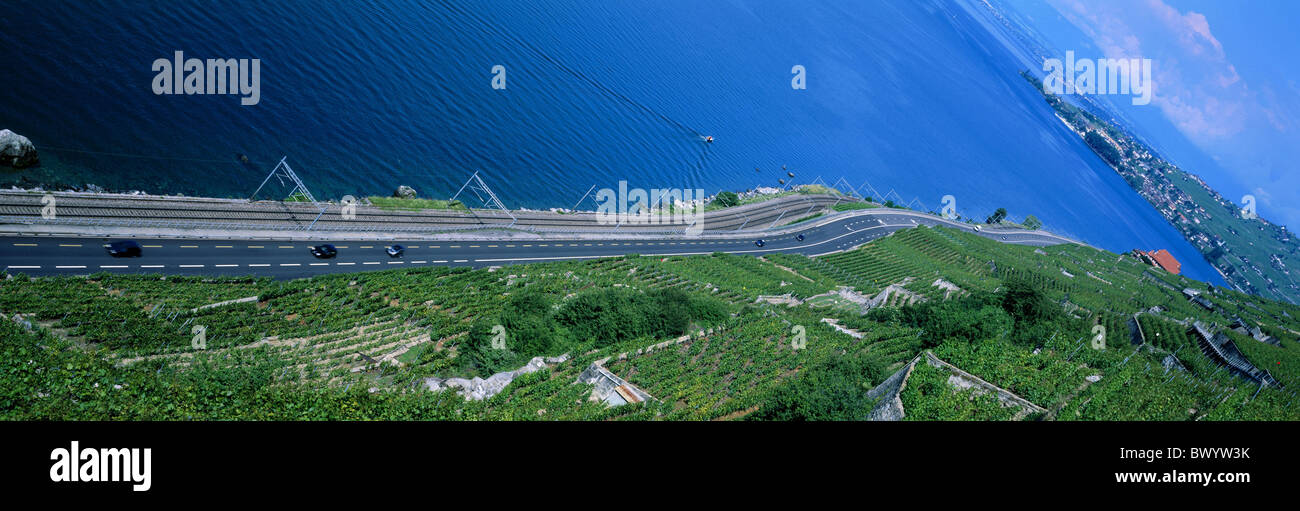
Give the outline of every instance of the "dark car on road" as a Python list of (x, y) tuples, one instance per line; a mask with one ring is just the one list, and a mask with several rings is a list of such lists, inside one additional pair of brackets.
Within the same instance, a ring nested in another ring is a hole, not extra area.
[(138, 257), (142, 256), (142, 248), (136, 241), (130, 240), (124, 240), (111, 243), (106, 246), (107, 252), (114, 257)]
[(797, 241), (799, 241), (801, 242), (805, 240), (805, 236), (802, 234), (800, 234), (796, 236)]
[(390, 257), (401, 257), (404, 253), (405, 247), (396, 244), (391, 246), (387, 247), (386, 252)]
[(758, 247), (762, 247), (765, 246), (765, 241), (761, 239), (755, 241), (755, 245)]
[(318, 258), (331, 258), (337, 256), (337, 250), (332, 244), (324, 244), (322, 245), (315, 246), (310, 249), (312, 255)]

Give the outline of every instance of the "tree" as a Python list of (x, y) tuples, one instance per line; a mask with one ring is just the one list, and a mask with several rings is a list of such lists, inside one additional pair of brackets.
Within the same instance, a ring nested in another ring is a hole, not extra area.
[(1085, 136), (1085, 142), (1104, 160), (1113, 166), (1117, 167), (1123, 162), (1121, 153), (1102, 135), (1096, 131), (1090, 130)]
[(1002, 306), (1016, 321), (1018, 327), (1026, 323), (1035, 323), (1053, 320), (1059, 313), (1060, 308), (1027, 280), (1018, 276), (1011, 276), (1004, 281), (1005, 290), (1003, 294)]
[(1042, 227), (1043, 223), (1037, 217), (1033, 215), (1028, 215), (1025, 219), (1023, 223), (1024, 227), (1031, 230), (1036, 230)]
[(727, 191), (720, 192), (713, 201), (721, 207), (731, 207), (739, 204), (739, 197), (733, 192)]
[(986, 219), (986, 223), (991, 224), (999, 223), (1003, 221), (1006, 217), (1008, 213), (1006, 209), (1000, 207), (991, 216)]
[[(1014, 320), (1000, 305), (997, 296), (985, 293), (975, 293), (961, 298), (939, 302), (925, 302), (901, 308), (896, 314), (901, 324), (921, 329), (922, 346), (926, 348), (935, 347), (948, 340), (959, 340), (965, 342), (972, 342), (993, 338), (1012, 327)], [(872, 319), (882, 317), (884, 313), (877, 313)]]
[(884, 366), (879, 360), (864, 354), (836, 355), (800, 373), (796, 380), (779, 387), (765, 400), (760, 409), (745, 419), (750, 420), (802, 421), (851, 420), (864, 420), (876, 402), (868, 397), (866, 392), (886, 377)]

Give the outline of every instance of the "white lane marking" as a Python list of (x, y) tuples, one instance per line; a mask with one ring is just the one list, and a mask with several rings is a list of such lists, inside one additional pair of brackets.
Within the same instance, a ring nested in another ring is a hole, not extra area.
[(124, 265), (101, 265), (98, 267), (106, 269), (119, 269), (128, 268), (128, 266)]
[(202, 268), (206, 265), (183, 264), (178, 266), (181, 268)]
[(8, 266), (5, 268), (14, 269), (39, 269), (42, 267), (40, 266)]
[(59, 244), (60, 247), (80, 247), (83, 245), (77, 244)]
[(351, 262), (338, 262), (340, 263), (336, 263), (336, 265), (345, 266), (343, 265), (351, 266), (349, 265), (354, 265), (357, 263)]
[(434, 260), (433, 263), (446, 263), (449, 261), (445, 260)]
[(301, 264), (297, 263), (281, 263), (278, 265), (284, 267), (289, 266), (297, 267), (295, 266), (301, 266)]
[(166, 266), (164, 265), (141, 265), (141, 268), (163, 268)]
[(379, 262), (364, 262), (361, 264), (366, 265), (377, 265), (381, 263)]
[(405, 262), (401, 261), (390, 261), (386, 263), (389, 264), (402, 264)]
[(38, 244), (32, 243), (15, 243), (12, 245), (16, 246), (33, 247), (38, 246)]
[(238, 264), (216, 264), (218, 265), (213, 265), (216, 267), (238, 267)]
[[(623, 257), (623, 254), (613, 254), (609, 255), (575, 256), (524, 258), (492, 259), (476, 259), (475, 262), (487, 262), (543, 260), (587, 259), (596, 258)], [(653, 255), (660, 256), (677, 256), (700, 255), (710, 254), (713, 252), (686, 252), (682, 253), (658, 253)], [(863, 231), (856, 231), (852, 233), (848, 233), (820, 242), (803, 246), (808, 247), (826, 244), (836, 240), (862, 232)], [(766, 253), (779, 252), (779, 249), (759, 249), (757, 250), (742, 250), (730, 251), (727, 253), (749, 253), (762, 252)], [(910, 224), (901, 224), (899, 225), (885, 225), (867, 229), (876, 229), (888, 227), (910, 227)]]
[(311, 263), (308, 265), (313, 266), (327, 266), (330, 264), (328, 263)]
[(248, 264), (249, 267), (268, 267), (271, 265), (269, 264)]
[(412, 261), (412, 264), (424, 264), (428, 262), (423, 260), (418, 260), (416, 261)]
[(61, 266), (56, 266), (56, 269), (84, 269), (87, 267), (83, 265), (59, 265)]
[(453, 262), (457, 262), (458, 263), (463, 262), (467, 262), (469, 261), (464, 259), (460, 259), (458, 260), (453, 260)]

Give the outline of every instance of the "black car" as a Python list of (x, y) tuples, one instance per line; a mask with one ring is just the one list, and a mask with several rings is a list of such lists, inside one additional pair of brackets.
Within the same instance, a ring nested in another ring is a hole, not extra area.
[(805, 237), (803, 234), (800, 234), (796, 236), (797, 241), (801, 241), (800, 242), (804, 241)]
[(391, 257), (401, 257), (404, 253), (405, 247), (396, 244), (386, 248), (386, 253)]
[(765, 241), (761, 239), (755, 241), (755, 245), (758, 247), (762, 247), (765, 246)]
[(136, 241), (130, 240), (124, 240), (111, 243), (106, 246), (108, 253), (114, 257), (138, 257), (142, 256), (142, 248)]
[(332, 244), (325, 244), (312, 247), (310, 250), (313, 256), (320, 258), (331, 258), (337, 256), (337, 250)]

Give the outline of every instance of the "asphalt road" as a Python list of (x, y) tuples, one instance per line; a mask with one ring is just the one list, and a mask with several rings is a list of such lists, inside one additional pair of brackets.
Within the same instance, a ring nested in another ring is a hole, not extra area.
[[(582, 240), (438, 241), (384, 242), (340, 239), (329, 241), (305, 242), (246, 240), (139, 239), (144, 251), (141, 257), (110, 257), (103, 246), (118, 239), (34, 236), (0, 237), (0, 267), (9, 274), (46, 275), (84, 275), (98, 272), (190, 275), (267, 276), (284, 279), (326, 274), (436, 265), (484, 267), (546, 261), (577, 260), (629, 254), (654, 255), (694, 255), (718, 252), (757, 255), (780, 252), (813, 256), (849, 249), (901, 229), (915, 227), (919, 224), (960, 226), (969, 231), (971, 227), (924, 215), (878, 211), (869, 214), (850, 216), (794, 232), (764, 238), (765, 246), (759, 247), (754, 243), (758, 236), (736, 239), (678, 237)], [(975, 233), (1005, 243), (1042, 246), (1064, 243), (1063, 239), (1034, 231), (987, 231)], [(309, 253), (310, 246), (329, 242), (338, 248), (337, 257), (319, 260)], [(404, 257), (390, 258), (384, 251), (390, 242), (407, 246)], [(795, 238), (800, 232), (806, 237), (802, 242)]]

